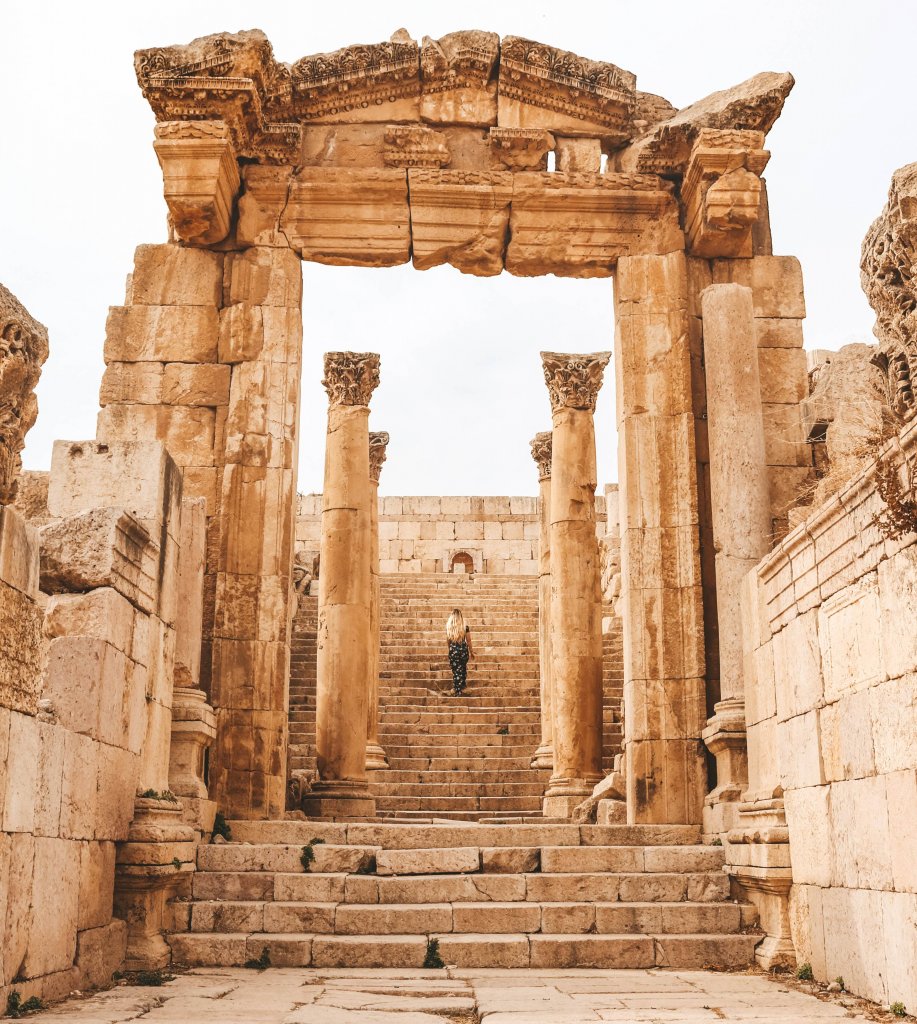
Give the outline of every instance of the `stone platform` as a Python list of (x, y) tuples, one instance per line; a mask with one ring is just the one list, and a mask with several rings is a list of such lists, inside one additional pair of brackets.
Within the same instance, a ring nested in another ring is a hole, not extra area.
[(846, 1008), (843, 1002), (825, 1002), (792, 989), (767, 976), (684, 971), (505, 970), (348, 970), (272, 969), (262, 972), (241, 969), (211, 968), (193, 970), (158, 988), (121, 987), (83, 999), (75, 998), (31, 1018), (43, 1024), (119, 1024), (133, 1020), (263, 1024), (581, 1024), (603, 1021), (697, 1024), (708, 1021), (751, 1021), (757, 1024), (811, 1024), (837, 1018), (865, 1022), (868, 1018)]

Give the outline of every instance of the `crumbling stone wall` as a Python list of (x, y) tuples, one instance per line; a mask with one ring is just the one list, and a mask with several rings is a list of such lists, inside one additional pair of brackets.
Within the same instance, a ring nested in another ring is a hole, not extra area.
[[(841, 975), (850, 990), (886, 1004), (899, 1000), (909, 1007), (917, 1005), (917, 636), (917, 533), (909, 530), (893, 537), (879, 525), (885, 510), (872, 463), (786, 537), (747, 579), (743, 616), (746, 644), (746, 714), (748, 726), (749, 788), (744, 799), (765, 809), (783, 799), (787, 832), (774, 828), (730, 835), (732, 869), (742, 880), (747, 853), (758, 845), (767, 846), (775, 887), (783, 879), (789, 896), (789, 926), (798, 961), (810, 963), (817, 980), (832, 980)], [(917, 428), (912, 426), (890, 450), (897, 464), (917, 456)]]

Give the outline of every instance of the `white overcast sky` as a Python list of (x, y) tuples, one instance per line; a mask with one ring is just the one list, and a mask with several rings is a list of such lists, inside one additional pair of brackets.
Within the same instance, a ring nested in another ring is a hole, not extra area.
[[(792, 71), (798, 83), (767, 143), (773, 155), (767, 171), (775, 252), (801, 257), (807, 292), (806, 347), (832, 347), (871, 339), (872, 315), (859, 287), (858, 262), (861, 238), (885, 201), (891, 172), (917, 157), (913, 85), (917, 7), (911, 0), (770, 0), (755, 2), (582, 0), (578, 3), (492, 0), (312, 3), (248, 0), (85, 3), (6, 0), (0, 12), (0, 278), (50, 330), (51, 354), (39, 386), (40, 416), (25, 453), (26, 468), (48, 468), (53, 440), (93, 437), (107, 306), (121, 303), (135, 245), (166, 240), (161, 174), (151, 145), (153, 117), (134, 80), (131, 54), (138, 48), (186, 42), (205, 33), (261, 27), (283, 61), (357, 42), (379, 42), (403, 25), (418, 39), (469, 27), (522, 35), (619, 65), (637, 74), (638, 89), (662, 94), (679, 108), (763, 70)], [(325, 396), (320, 386), (321, 353), (332, 348), (380, 351), (383, 380), (372, 401), (372, 427), (392, 433), (381, 492), (392, 494), (534, 494), (538, 488), (527, 440), (550, 425), (547, 394), (540, 373), (539, 349), (578, 351), (612, 348), (612, 287), (610, 281), (465, 277), (451, 268), (370, 270), (304, 264), (304, 363), (299, 490), (321, 490)], [(616, 480), (613, 382), (609, 371), (597, 414), (599, 481)]]

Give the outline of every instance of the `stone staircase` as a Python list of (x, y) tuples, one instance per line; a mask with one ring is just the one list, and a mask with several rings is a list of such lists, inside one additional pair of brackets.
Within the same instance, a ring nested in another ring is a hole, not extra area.
[[(549, 771), (531, 769), (531, 758), (540, 740), (537, 578), (533, 576), (441, 574), (384, 574), (381, 579), (380, 740), (389, 758), (389, 769), (371, 774), (378, 815), (385, 819), (428, 820), (432, 819), (522, 821), (538, 818)], [(317, 597), (306, 597), (294, 621), (290, 693), (290, 769), (314, 767), (315, 691), (315, 642), (317, 622)], [(608, 770), (621, 742), (622, 655), (620, 630), (612, 630), (604, 637), (604, 764)], [(451, 696), (451, 676), (445, 655), (444, 624), (453, 607), (460, 607), (471, 627), (476, 658), (469, 666), (469, 687), (461, 699)]]
[(171, 945), (177, 965), (238, 965), (267, 956), (272, 966), (420, 968), (435, 949), (443, 964), (464, 967), (726, 968), (750, 965), (757, 941), (754, 907), (731, 900), (722, 847), (698, 845), (699, 828), (679, 826), (621, 826), (349, 823), (233, 821), (233, 843), (199, 847), (190, 901), (173, 902)]

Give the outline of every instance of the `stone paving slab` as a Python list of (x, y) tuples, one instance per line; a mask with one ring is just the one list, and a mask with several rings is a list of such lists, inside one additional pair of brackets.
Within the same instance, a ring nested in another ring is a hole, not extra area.
[(75, 997), (28, 1018), (44, 1024), (122, 1024), (129, 1021), (165, 1021), (203, 1024), (571, 1024), (610, 1021), (655, 1024), (701, 1024), (708, 1021), (747, 1022), (751, 1024), (816, 1024), (837, 1019), (864, 1021), (880, 1018), (855, 1011), (852, 1000), (818, 999), (776, 979), (757, 974), (724, 974), (698, 971), (546, 969), (532, 970), (458, 969), (443, 971), (383, 969), (271, 969), (261, 972), (235, 968), (197, 968), (157, 988), (124, 986), (87, 997)]

